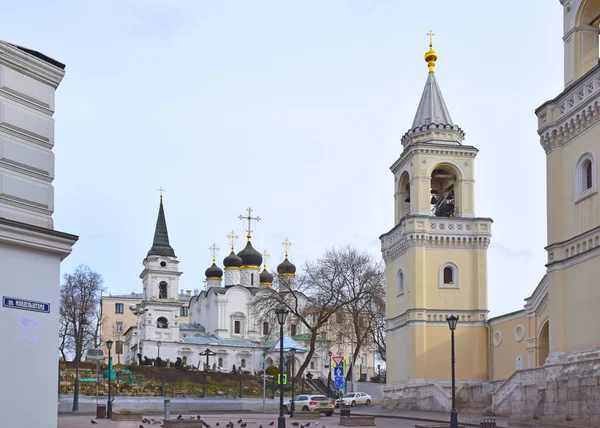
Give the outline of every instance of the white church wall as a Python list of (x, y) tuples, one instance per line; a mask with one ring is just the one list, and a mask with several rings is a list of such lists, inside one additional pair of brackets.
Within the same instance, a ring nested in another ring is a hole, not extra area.
[[(226, 328), (228, 331), (225, 337), (247, 337), (249, 324), (250, 320), (248, 316), (248, 306), (249, 302), (252, 297), (251, 293), (243, 287), (236, 286), (228, 289), (226, 293), (226, 299), (225, 316)], [(242, 320), (242, 326), (239, 334), (235, 334), (235, 329), (233, 316), (238, 313), (243, 314)]]

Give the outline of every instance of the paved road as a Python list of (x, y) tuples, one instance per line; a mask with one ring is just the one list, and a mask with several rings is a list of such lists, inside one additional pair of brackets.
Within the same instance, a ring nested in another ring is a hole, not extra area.
[[(277, 414), (254, 414), (206, 414), (201, 418), (214, 428), (217, 428), (215, 423), (219, 422), (219, 428), (224, 428), (228, 421), (234, 421), (236, 428), (240, 426), (236, 422), (241, 418), (248, 424), (248, 428), (258, 428), (260, 424), (265, 428), (271, 428), (268, 424), (273, 421), (276, 428), (277, 424)], [(91, 416), (60, 416), (58, 420), (58, 428), (86, 428), (90, 427), (139, 428), (140, 421), (126, 421), (120, 422), (100, 419), (96, 425), (91, 425)], [(402, 419), (381, 418), (376, 420), (377, 426), (383, 428), (413, 428), (418, 421), (414, 421)], [(339, 415), (334, 415), (330, 417), (322, 416), (318, 422), (312, 421), (311, 428), (333, 428), (339, 426)], [(286, 418), (286, 428), (293, 428), (292, 421)], [(159, 419), (158, 415), (153, 414), (146, 417), (150, 418)], [(160, 425), (144, 425), (144, 427), (160, 427)], [(304, 421), (297, 419), (298, 422), (305, 423), (310, 421)], [(176, 414), (170, 418), (177, 418)], [(183, 415), (187, 418), (191, 416)]]

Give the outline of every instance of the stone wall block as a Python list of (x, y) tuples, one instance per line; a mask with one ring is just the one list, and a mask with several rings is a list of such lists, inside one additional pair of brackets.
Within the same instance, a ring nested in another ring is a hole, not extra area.
[(580, 399), (580, 388), (578, 387), (570, 387), (568, 388), (567, 389), (567, 401), (579, 401)]
[(557, 390), (553, 389), (547, 389), (545, 392), (545, 400), (543, 400), (547, 403), (552, 403), (556, 401)]
[(578, 378), (571, 378), (567, 380), (567, 387), (572, 388), (579, 387), (580, 385), (580, 379)]
[(555, 413), (555, 408), (556, 404), (553, 402), (547, 402), (545, 403), (544, 404), (544, 415), (549, 416), (553, 416)]
[(519, 415), (523, 413), (524, 406), (524, 402), (522, 401), (511, 401), (510, 404), (510, 414), (513, 415), (519, 414)]
[(581, 379), (580, 381), (580, 385), (583, 386), (599, 386), (598, 377), (587, 377), (589, 378)]
[(546, 382), (546, 388), (547, 390), (551, 389), (553, 390), (558, 388), (558, 383), (556, 381), (552, 381), (550, 382)]
[(558, 393), (558, 402), (566, 402), (567, 400), (567, 388), (560, 385), (559, 384)]
[(588, 400), (586, 403), (586, 409), (587, 413), (596, 415), (600, 415), (600, 400)]

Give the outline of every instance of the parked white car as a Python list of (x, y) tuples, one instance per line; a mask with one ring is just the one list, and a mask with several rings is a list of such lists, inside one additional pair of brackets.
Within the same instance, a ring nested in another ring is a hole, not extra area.
[(352, 393), (348, 393), (342, 396), (340, 399), (336, 400), (336, 407), (340, 407), (340, 405), (355, 407), (356, 405), (363, 404), (367, 406), (371, 404), (371, 395), (361, 392), (354, 392)]
[[(312, 395), (302, 394), (294, 397), (294, 405), (295, 411), (315, 411), (326, 414), (326, 416), (331, 416), (334, 412), (334, 401), (323, 395)], [(288, 414), (291, 407), (291, 400), (288, 400), (284, 405), (284, 412)]]

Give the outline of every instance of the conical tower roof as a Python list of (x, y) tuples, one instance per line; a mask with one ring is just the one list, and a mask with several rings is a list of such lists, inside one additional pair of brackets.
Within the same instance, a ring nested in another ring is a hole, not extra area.
[(424, 142), (433, 140), (445, 144), (460, 145), (465, 135), (464, 131), (453, 122), (443, 97), (434, 72), (436, 62), (438, 58), (437, 52), (433, 50), (432, 43), (430, 39), (429, 51), (426, 52), (424, 58), (428, 65), (429, 71), (423, 92), (411, 127), (404, 135), (401, 140), (405, 147), (413, 142)]
[(411, 129), (419, 128), (425, 125), (433, 124), (454, 126), (449, 112), (436, 79), (434, 71), (430, 71), (428, 75), (424, 90), (412, 124)]
[(167, 228), (162, 199), (162, 195), (161, 197), (158, 216), (154, 236), (153, 244), (147, 255), (150, 256), (163, 256), (176, 257), (173, 248), (170, 246)]

